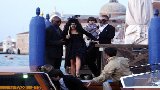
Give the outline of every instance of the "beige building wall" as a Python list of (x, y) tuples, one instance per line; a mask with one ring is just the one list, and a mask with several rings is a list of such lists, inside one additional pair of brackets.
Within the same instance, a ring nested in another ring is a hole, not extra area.
[(29, 52), (29, 33), (27, 32), (23, 32), (25, 33), (21, 33), (17, 34), (17, 42), (16, 47), (20, 49), (20, 53), (23, 54), (28, 54)]

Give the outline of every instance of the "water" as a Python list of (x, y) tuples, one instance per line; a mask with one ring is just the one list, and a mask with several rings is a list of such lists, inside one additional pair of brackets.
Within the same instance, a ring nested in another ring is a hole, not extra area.
[[(0, 66), (29, 66), (29, 55), (17, 55), (11, 54), (13, 55), (5, 54), (0, 54)], [(12, 58), (13, 58), (13, 59), (12, 60)]]
[(13, 55), (7, 54), (0, 54), (0, 72), (30, 72), (29, 63), (29, 56), (27, 55), (17, 55), (11, 54)]
[[(30, 72), (29, 63), (29, 55), (21, 55), (11, 54), (13, 55), (5, 54), (0, 54), (0, 72)], [(65, 71), (64, 66), (64, 59), (61, 64), (61, 68), (60, 69), (64, 72)]]

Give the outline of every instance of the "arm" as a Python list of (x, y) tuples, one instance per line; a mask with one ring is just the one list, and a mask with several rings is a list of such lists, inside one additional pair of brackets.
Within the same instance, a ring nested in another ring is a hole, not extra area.
[(52, 46), (59, 46), (64, 44), (65, 43), (63, 39), (59, 39), (61, 40), (51, 41), (50, 42)]
[(65, 27), (64, 25), (64, 30), (62, 32), (62, 37), (65, 43), (64, 42), (65, 46), (69, 41), (69, 37), (67, 37), (69, 30), (69, 25), (70, 27), (69, 23), (66, 23)]
[(90, 33), (92, 30), (92, 28), (87, 25), (85, 28), (86, 31)]
[(93, 78), (93, 81), (96, 82), (103, 82), (111, 77), (111, 76), (115, 70), (116, 67), (114, 63), (110, 61), (104, 68), (104, 69), (100, 75), (100, 76)]
[(49, 46), (58, 46), (63, 44), (62, 38), (58, 36), (58, 38), (56, 34), (54, 34), (56, 33), (52, 31), (54, 31), (53, 27), (50, 27), (46, 29), (46, 45)]
[(111, 26), (110, 25), (109, 33), (108, 31), (107, 38), (112, 39), (114, 38), (115, 34), (115, 27)]
[(65, 24), (64, 29), (62, 33), (62, 37), (65, 38), (66, 38), (67, 33), (68, 35), (69, 26), (66, 22), (66, 26)]
[(87, 25), (85, 29), (87, 32), (92, 33), (96, 32), (97, 34), (96, 30), (98, 29), (98, 26), (95, 24), (91, 25), (92, 26), (88, 25)]
[(88, 32), (83, 29), (81, 29), (81, 32), (93, 40), (97, 40), (92, 34)]

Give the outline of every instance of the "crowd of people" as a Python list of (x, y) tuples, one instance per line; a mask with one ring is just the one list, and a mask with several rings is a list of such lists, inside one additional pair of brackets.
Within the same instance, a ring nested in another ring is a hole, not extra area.
[[(46, 54), (45, 64), (50, 64), (55, 69), (49, 71), (48, 74), (52, 77), (53, 81), (58, 81), (59, 90), (74, 90), (78, 87), (82, 90), (86, 90), (86, 88), (78, 78), (80, 77), (80, 70), (83, 65), (88, 65), (89, 68), (93, 74), (94, 78), (88, 83), (88, 87), (91, 83), (96, 82), (102, 82), (110, 78), (114, 81), (120, 81), (120, 77), (123, 76), (131, 74), (129, 70), (128, 59), (121, 57), (116, 57), (117, 52), (116, 48), (107, 48), (104, 50), (106, 55), (105, 57), (108, 62), (108, 64), (103, 68), (105, 69), (101, 71), (101, 52), (98, 47), (95, 47), (95, 44), (111, 44), (111, 40), (114, 38), (115, 34), (115, 29), (112, 25), (108, 24), (109, 18), (107, 15), (101, 15), (98, 20), (99, 24), (98, 26), (97, 21), (97, 19), (93, 17), (89, 17), (87, 23), (88, 21), (88, 24), (84, 29), (78, 19), (73, 17), (74, 18), (69, 18), (65, 25), (63, 30), (60, 29), (61, 19), (57, 16), (55, 16), (51, 18), (51, 22), (52, 24), (50, 26), (46, 28), (46, 50), (45, 54)], [(64, 75), (60, 70), (63, 52), (63, 46), (64, 44), (66, 49), (65, 58), (65, 68), (70, 66), (70, 75)], [(85, 41), (83, 37), (84, 33), (90, 41), (89, 45), (87, 46)]]

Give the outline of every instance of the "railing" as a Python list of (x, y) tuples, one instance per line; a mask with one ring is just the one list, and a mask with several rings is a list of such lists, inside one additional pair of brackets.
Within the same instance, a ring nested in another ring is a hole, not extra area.
[[(107, 64), (105, 59), (104, 58), (104, 52), (103, 52), (105, 48), (109, 47), (113, 47), (117, 48), (118, 54), (117, 52), (117, 56), (121, 56), (129, 59), (130, 60), (129, 65), (132, 66), (138, 66), (148, 64), (148, 45), (144, 45), (130, 44), (97, 44), (94, 46), (99, 47), (99, 50), (102, 51), (101, 58), (101, 69), (103, 69), (104, 65), (105, 65)], [(136, 72), (137, 71), (133, 72), (136, 73)]]

